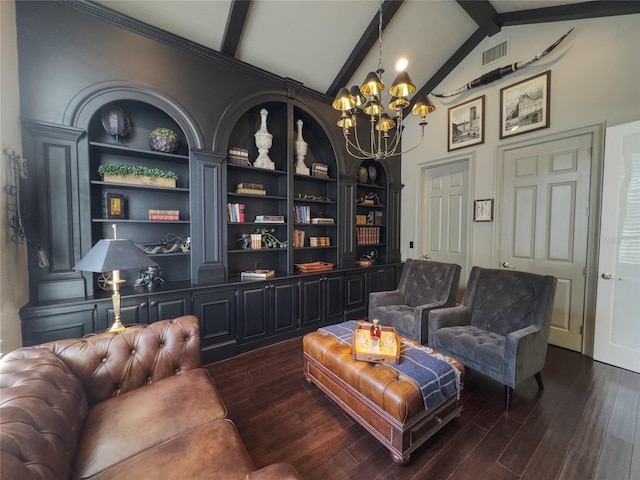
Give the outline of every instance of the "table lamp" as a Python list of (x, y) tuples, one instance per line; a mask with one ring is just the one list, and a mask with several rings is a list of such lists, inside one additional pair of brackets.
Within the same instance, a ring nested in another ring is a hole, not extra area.
[(74, 267), (74, 270), (88, 271), (97, 273), (112, 272), (112, 279), (113, 293), (112, 297), (115, 320), (108, 332), (120, 332), (126, 328), (121, 321), (120, 310), (120, 284), (124, 282), (120, 277), (120, 270), (149, 267), (157, 265), (138, 247), (130, 239), (117, 239), (117, 225), (112, 225), (114, 232), (114, 239), (101, 239)]

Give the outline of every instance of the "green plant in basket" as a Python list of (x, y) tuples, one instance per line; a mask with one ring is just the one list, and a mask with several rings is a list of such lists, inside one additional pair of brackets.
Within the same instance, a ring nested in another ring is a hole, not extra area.
[(98, 167), (98, 173), (102, 176), (142, 176), (154, 178), (167, 178), (177, 180), (178, 178), (177, 174), (172, 171), (155, 168), (150, 168), (142, 166), (136, 166), (117, 164), (103, 164)]

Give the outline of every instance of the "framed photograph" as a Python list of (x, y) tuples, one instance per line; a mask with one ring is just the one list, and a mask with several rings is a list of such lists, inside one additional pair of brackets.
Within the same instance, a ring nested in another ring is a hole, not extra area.
[(549, 128), (550, 124), (550, 70), (506, 87), (500, 89), (500, 139), (505, 138), (541, 129)]
[(484, 143), (484, 107), (485, 97), (484, 95), (448, 109), (448, 151), (456, 150), (478, 144)]
[(493, 209), (494, 199), (483, 199), (481, 200), (475, 200), (474, 205), (474, 222), (493, 222)]

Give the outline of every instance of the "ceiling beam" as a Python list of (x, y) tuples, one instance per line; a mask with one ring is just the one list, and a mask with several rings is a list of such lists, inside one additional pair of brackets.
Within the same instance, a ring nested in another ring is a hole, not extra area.
[(580, 3), (541, 8), (498, 14), (497, 21), (503, 26), (519, 25), (560, 21), (574, 20), (640, 13), (640, 1), (632, 0), (594, 0)]
[[(331, 97), (335, 97), (340, 88), (344, 87), (364, 60), (369, 52), (378, 41), (378, 35), (379, 15), (377, 12), (367, 28), (349, 56), (346, 62), (336, 77), (327, 91), (327, 95)], [(383, 23), (382, 28), (383, 31), (402, 5), (404, 0), (385, 0), (382, 6)]]
[(232, 57), (236, 56), (237, 51), (251, 4), (252, 0), (232, 0), (223, 38), (220, 51)]
[(501, 25), (495, 21), (498, 16), (497, 12), (489, 0), (457, 0), (457, 2), (474, 21), (485, 33), (488, 36), (492, 36), (500, 31)]

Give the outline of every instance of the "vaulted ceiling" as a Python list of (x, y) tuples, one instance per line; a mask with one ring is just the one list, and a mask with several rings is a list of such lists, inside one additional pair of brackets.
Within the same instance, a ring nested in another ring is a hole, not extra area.
[(504, 26), (640, 13), (640, 1), (625, 1), (493, 0), (383, 0), (382, 6), (375, 0), (100, 0), (97, 3), (140, 21), (228, 55), (282, 77), (289, 77), (316, 91), (334, 96), (340, 87), (360, 84), (368, 72), (377, 70), (379, 57), (378, 24), (380, 7), (383, 14), (383, 61), (386, 72), (384, 79), (387, 84), (395, 77), (394, 64), (399, 57), (406, 57), (409, 61), (408, 71), (420, 94), (427, 94), (434, 90), (450, 71), (485, 38), (498, 32)]

